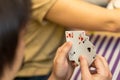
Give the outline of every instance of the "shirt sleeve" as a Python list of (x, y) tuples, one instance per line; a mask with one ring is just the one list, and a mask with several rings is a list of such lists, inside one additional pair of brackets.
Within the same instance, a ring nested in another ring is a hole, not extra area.
[(43, 20), (45, 16), (49, 10), (55, 3), (57, 0), (32, 0), (32, 18), (40, 22), (40, 23), (44, 21)]

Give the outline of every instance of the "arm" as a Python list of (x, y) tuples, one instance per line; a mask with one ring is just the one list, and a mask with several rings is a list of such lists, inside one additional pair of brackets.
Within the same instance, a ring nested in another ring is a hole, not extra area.
[(45, 18), (49, 20), (57, 23), (70, 28), (84, 29), (87, 30), (94, 30), (111, 31), (120, 31), (120, 22), (119, 24), (120, 18), (120, 9), (108, 10), (108, 9), (97, 6), (83, 1), (81, 0), (57, 0), (53, 7), (50, 9)]

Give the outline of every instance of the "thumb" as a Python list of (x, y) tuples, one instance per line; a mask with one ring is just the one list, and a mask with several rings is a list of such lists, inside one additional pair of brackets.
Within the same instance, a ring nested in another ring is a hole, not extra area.
[(88, 64), (86, 58), (84, 56), (80, 56), (80, 62), (81, 74), (82, 79), (85, 80), (90, 79), (88, 78), (92, 75), (90, 73)]

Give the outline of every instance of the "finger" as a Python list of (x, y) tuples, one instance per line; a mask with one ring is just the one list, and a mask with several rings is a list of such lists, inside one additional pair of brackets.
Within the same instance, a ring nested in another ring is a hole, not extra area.
[(89, 67), (87, 61), (84, 56), (80, 56), (80, 64), (81, 72), (82, 76), (81, 74), (83, 80), (84, 79), (86, 78), (86, 74), (88, 76), (91, 76), (89, 69)]
[[(104, 73), (107, 75), (112, 77), (112, 74), (110, 70), (106, 59), (100, 55), (97, 56), (100, 58), (103, 63), (105, 67), (105, 71), (106, 70)], [(106, 72), (107, 73), (105, 73), (105, 72)]]
[(55, 56), (54, 61), (55, 61), (61, 52), (62, 48), (68, 43), (64, 43), (63, 45), (58, 48)]
[(57, 51), (56, 58), (59, 57), (59, 59), (64, 58), (66, 58), (68, 53), (72, 46), (72, 43), (71, 42), (67, 42), (63, 44)]
[(67, 55), (70, 50), (72, 46), (72, 43), (70, 42), (66, 42), (66, 44), (62, 47), (61, 52), (59, 55), (63, 56), (67, 56)]
[(107, 61), (103, 56), (99, 55), (98, 56), (102, 61), (106, 69), (110, 69), (109, 68)]
[(68, 43), (65, 43), (57, 49), (56, 56), (60, 53), (61, 53), (62, 48)]
[(100, 58), (101, 57), (97, 56), (96, 57), (94, 61), (94, 64), (98, 74), (104, 74), (104, 71), (106, 71), (106, 69), (103, 62)]

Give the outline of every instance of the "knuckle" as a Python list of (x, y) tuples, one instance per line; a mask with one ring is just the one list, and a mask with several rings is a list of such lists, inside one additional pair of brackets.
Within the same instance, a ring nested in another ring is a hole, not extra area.
[(61, 64), (62, 62), (62, 61), (58, 59), (54, 59), (53, 63), (57, 65), (57, 64)]
[(111, 72), (105, 71), (103, 75), (103, 76), (107, 78), (112, 79), (112, 75)]
[(57, 50), (57, 52), (61, 52), (61, 48), (60, 46)]
[(109, 75), (110, 74), (106, 71), (105, 70), (103, 74), (102, 74), (104, 77), (108, 77)]
[(66, 48), (62, 48), (64, 49), (61, 50), (63, 53), (66, 52)]
[(109, 74), (110, 79), (112, 79), (112, 73)]

